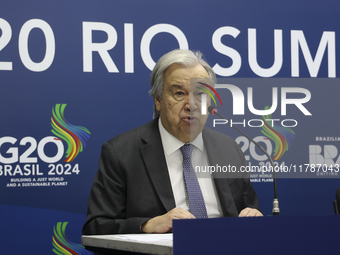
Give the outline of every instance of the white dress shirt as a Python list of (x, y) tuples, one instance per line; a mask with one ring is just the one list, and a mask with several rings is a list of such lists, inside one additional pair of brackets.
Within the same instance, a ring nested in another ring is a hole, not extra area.
[[(173, 193), (174, 195), (176, 207), (180, 207), (189, 211), (187, 196), (183, 174), (183, 164), (182, 166), (183, 158), (180, 148), (185, 144), (179, 140), (168, 132), (163, 126), (159, 118), (159, 129), (163, 146), (165, 156), (169, 174)], [(203, 195), (209, 219), (210, 218), (223, 216), (215, 186), (210, 174), (208, 172), (206, 178), (201, 178), (202, 174), (201, 172), (198, 181)], [(200, 166), (208, 166), (208, 159), (203, 142), (202, 133), (200, 133), (195, 140), (190, 143), (194, 145), (194, 148), (192, 154), (192, 159), (193, 165)]]

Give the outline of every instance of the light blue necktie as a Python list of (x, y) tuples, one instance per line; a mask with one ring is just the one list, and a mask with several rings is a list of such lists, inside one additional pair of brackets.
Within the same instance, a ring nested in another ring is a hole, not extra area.
[(202, 193), (195, 173), (192, 166), (191, 161), (191, 156), (193, 148), (193, 145), (189, 144), (185, 144), (180, 148), (183, 155), (183, 169), (184, 179), (186, 187), (189, 204), (190, 212), (197, 218), (207, 218), (207, 213)]

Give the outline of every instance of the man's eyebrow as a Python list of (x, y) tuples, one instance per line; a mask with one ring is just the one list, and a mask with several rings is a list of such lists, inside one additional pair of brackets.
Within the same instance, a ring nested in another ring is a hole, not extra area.
[(169, 87), (169, 89), (174, 89), (172, 88), (179, 89), (183, 89), (184, 87), (184, 85), (175, 84), (171, 84)]

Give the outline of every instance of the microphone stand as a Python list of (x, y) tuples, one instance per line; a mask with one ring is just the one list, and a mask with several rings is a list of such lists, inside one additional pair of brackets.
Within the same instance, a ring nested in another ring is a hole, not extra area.
[(252, 139), (247, 135), (235, 126), (233, 125), (226, 119), (218, 113), (216, 108), (212, 106), (210, 106), (209, 105), (208, 110), (211, 114), (219, 116), (220, 118), (225, 120), (228, 121), (229, 125), (234, 128), (243, 135), (250, 141), (252, 142), (266, 155), (270, 162), (272, 166), (273, 172), (274, 193), (273, 207), (272, 212), (273, 216), (276, 216), (280, 214), (279, 204), (277, 196), (277, 182), (276, 173), (274, 170), (274, 163), (272, 159), (269, 155), (257, 142)]

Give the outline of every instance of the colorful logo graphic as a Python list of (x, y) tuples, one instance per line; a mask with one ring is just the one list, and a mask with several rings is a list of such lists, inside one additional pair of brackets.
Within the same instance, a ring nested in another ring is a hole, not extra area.
[(53, 129), (51, 132), (56, 136), (67, 143), (68, 148), (67, 149), (64, 162), (70, 162), (74, 160), (79, 153), (83, 151), (86, 146), (85, 141), (89, 138), (90, 134), (91, 134), (87, 128), (79, 126), (75, 126), (71, 124), (65, 119), (64, 115), (64, 111), (67, 104), (56, 104), (55, 109), (52, 108), (52, 112), (51, 125)]
[(73, 243), (68, 240), (65, 234), (66, 227), (68, 223), (69, 222), (58, 222), (56, 226), (54, 226), (53, 230), (54, 234), (52, 237), (52, 242), (54, 249), (52, 249), (55, 254), (62, 255), (84, 255), (93, 254), (89, 251), (88, 251), (80, 244)]
[[(200, 82), (196, 82), (206, 87), (212, 91), (213, 91), (213, 92), (217, 97), (218, 98), (221, 105), (222, 105), (222, 102), (219, 95), (215, 89), (211, 86), (205, 83)], [(215, 105), (217, 105), (216, 102), (215, 98), (214, 97), (210, 91), (204, 88), (198, 87), (197, 88), (202, 90), (209, 95), (212, 99), (214, 101)]]
[[(268, 121), (272, 119), (271, 114), (269, 115), (265, 115), (261, 118), (264, 123), (263, 127), (262, 125), (262, 130), (261, 132), (267, 137), (273, 141), (274, 141), (275, 145), (273, 160), (279, 160), (288, 149), (291, 145), (291, 142), (294, 137), (295, 133), (294, 132), (291, 128), (279, 126), (273, 122)], [(265, 110), (266, 110), (270, 107), (266, 105)]]

